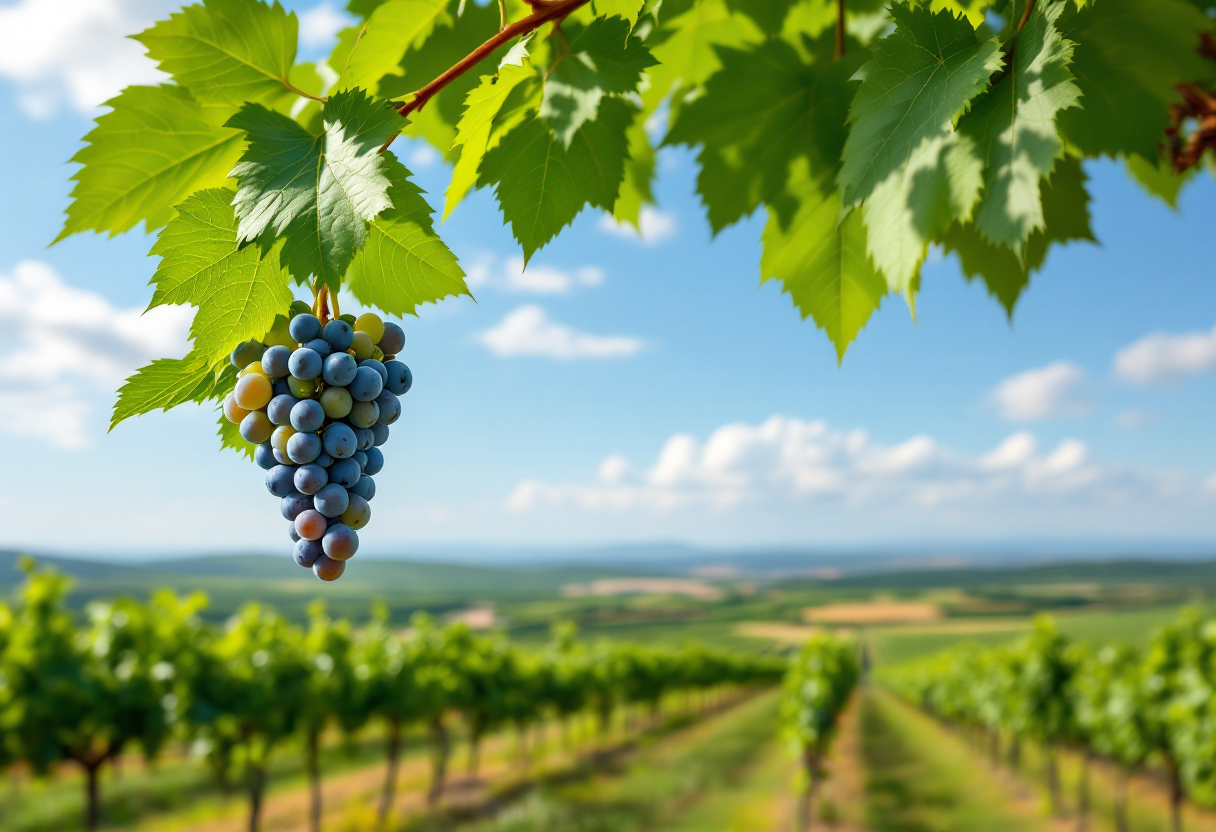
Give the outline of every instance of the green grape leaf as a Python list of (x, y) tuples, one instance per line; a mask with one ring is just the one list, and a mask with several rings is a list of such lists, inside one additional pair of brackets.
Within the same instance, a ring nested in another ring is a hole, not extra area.
[(974, 100), (971, 111), (960, 120), (958, 128), (975, 139), (985, 163), (985, 189), (974, 214), (974, 226), (989, 240), (1020, 252), (1031, 232), (1042, 227), (1044, 222), (1040, 194), (1040, 181), (1049, 174), (1064, 148), (1055, 123), (1058, 112), (1076, 106), (1081, 95), (1069, 69), (1074, 44), (1062, 38), (1055, 25), (1064, 5), (1039, 3), (1018, 36), (1012, 65), (996, 85)]
[(644, 0), (592, 0), (592, 6), (597, 17), (609, 18), (614, 16), (618, 16), (626, 21), (631, 29), (641, 13)]
[(192, 353), (181, 359), (156, 359), (128, 378), (120, 389), (111, 416), (110, 431), (125, 419), (160, 409), (165, 411), (188, 402), (201, 402), (211, 397), (216, 386), (218, 373), (208, 361)]
[(1176, 173), (1169, 159), (1157, 157), (1151, 162), (1136, 154), (1131, 154), (1124, 159), (1128, 171), (1145, 191), (1163, 201), (1172, 208), (1177, 209), (1177, 201), (1182, 188), (1196, 174), (1197, 168), (1192, 168), (1181, 174)]
[(354, 15), (363, 18), (369, 17), (379, 6), (383, 5), (386, 0), (348, 0), (347, 5), (347, 11)]
[(434, 231), (431, 208), (410, 178), (411, 174), (401, 163), (393, 161), (389, 173), (394, 183), (389, 192), (393, 207), (372, 220), (366, 246), (354, 257), (344, 283), (361, 303), (374, 306), (391, 315), (416, 314), (417, 305), (438, 301), (446, 297), (470, 294), (455, 256)]
[(191, 327), (195, 355), (208, 362), (222, 361), (237, 345), (268, 332), (278, 314), (283, 313), (293, 301), (287, 272), (280, 267), (278, 245), (269, 251), (258, 245), (240, 246), (236, 240), (237, 220), (231, 204), (235, 193), (224, 188), (199, 191), (177, 207), (179, 213), (161, 232), (149, 254), (163, 258), (151, 280), (156, 287), (150, 306), (187, 303), (198, 308)]
[(298, 24), (295, 14), (286, 12), (277, 1), (273, 5), (255, 0), (204, 0), (203, 4), (188, 6), (133, 38), (147, 47), (149, 56), (180, 85), (189, 89), (197, 100), (239, 106), (248, 100), (269, 101), (289, 91), (289, 77), (296, 53)]
[(795, 166), (789, 188), (796, 195), (798, 206), (788, 225), (783, 225), (778, 214), (771, 210), (762, 236), (761, 281), (777, 279), (805, 320), (809, 315), (835, 345), (838, 361), (843, 361), (846, 350), (889, 291), (886, 281), (873, 264), (867, 250), (866, 229), (859, 211), (852, 211), (841, 220), (842, 201), (829, 176), (813, 180), (804, 161)]
[(551, 65), (546, 75), (540, 114), (567, 148), (578, 130), (584, 123), (596, 119), (601, 101), (606, 95), (631, 93), (637, 88), (644, 70), (655, 64), (655, 60), (639, 39), (630, 37), (630, 26), (622, 17), (596, 18), (570, 42), (568, 53)]
[(221, 449), (231, 449), (249, 459), (253, 459), (256, 446), (244, 439), (241, 435), (239, 425), (233, 423), (228, 420), (221, 410), (218, 416), (218, 426), (217, 435), (220, 440)]
[(598, 119), (582, 124), (568, 148), (561, 143), (539, 116), (532, 114), (503, 137), (500, 143), (488, 151), (482, 164), (480, 184), (495, 184), (495, 193), (505, 218), (523, 249), (525, 263), (564, 227), (572, 222), (586, 204), (610, 211), (616, 200), (624, 173), (627, 145), (626, 132), (636, 109), (620, 98), (608, 98), (601, 104)]
[(339, 76), (332, 89), (339, 90), (361, 88), (377, 91), (381, 78), (396, 71), (407, 50), (424, 42), (439, 24), (451, 25), (452, 19), (448, 11), (452, 0), (387, 0), (372, 11), (365, 23), (345, 30), (329, 59), (329, 64)]
[(215, 112), (201, 112), (198, 104), (186, 89), (167, 85), (159, 86), (131, 86), (107, 103), (113, 110), (98, 117), (96, 127), (85, 138), (87, 143), (71, 160), (84, 166), (71, 177), (76, 181), (64, 226), (56, 241), (85, 230), (115, 234), (126, 232), (142, 221), (149, 232), (164, 225), (174, 215), (174, 206), (196, 189), (223, 186), (243, 147), (240, 132), (221, 126), (227, 112), (217, 121), (210, 118)]
[(845, 123), (853, 95), (859, 86), (851, 78), (866, 58), (865, 52), (854, 52), (837, 61), (832, 61), (833, 35), (828, 33), (815, 43), (811, 62), (805, 62), (794, 47), (778, 39), (745, 51), (723, 47), (718, 50), (723, 67), (706, 82), (704, 94), (682, 107), (664, 142), (700, 146), (698, 187), (715, 234), (753, 211), (761, 202), (772, 201), (784, 191), (792, 162), (802, 156), (810, 159), (815, 170), (836, 170), (847, 135)]
[(252, 241), (268, 230), (286, 239), (280, 255), (283, 263), (299, 282), (314, 274), (336, 289), (341, 275), (366, 237), (366, 222), (391, 205), (388, 197), (387, 156), (379, 148), (398, 133), (403, 121), (389, 102), (373, 100), (360, 89), (331, 95), (322, 112), (325, 133), (315, 136), (290, 119), (256, 104), (248, 104), (227, 123), (246, 132), (249, 146), (232, 172), (240, 184), (233, 204), (240, 219), (237, 237), (240, 242)]
[(460, 155), (454, 168), (452, 178), (445, 196), (444, 220), (477, 182), (479, 169), (488, 147), (493, 123), (510, 94), (521, 82), (538, 77), (536, 70), (526, 58), (521, 56), (519, 63), (503, 64), (495, 76), (482, 76), (480, 85), (468, 93), (465, 112), (459, 122), (453, 146), (461, 147)]
[(1066, 157), (1056, 164), (1054, 172), (1042, 185), (1043, 228), (1034, 230), (1028, 238), (1024, 255), (1020, 257), (1007, 247), (991, 243), (971, 224), (953, 226), (940, 238), (946, 251), (957, 253), (965, 276), (969, 281), (978, 277), (983, 280), (990, 294), (1001, 303), (1008, 317), (1012, 318), (1015, 307), (1034, 273), (1042, 268), (1051, 245), (1077, 241), (1096, 242), (1089, 221), (1089, 196), (1085, 185), (1086, 177), (1079, 159)]
[(872, 46), (874, 56), (856, 75), (862, 82), (850, 108), (851, 129), (843, 153), (843, 162), (838, 178), (846, 209), (862, 203), (871, 255), (892, 288), (910, 295), (929, 240), (957, 220), (967, 221), (982, 188), (983, 166), (973, 141), (955, 131), (953, 125), (972, 99), (987, 88), (991, 74), (1002, 66), (997, 41), (979, 41), (967, 18), (956, 18), (948, 11), (937, 12), (897, 4), (890, 10), (898, 25), (895, 31)]
[[(395, 70), (380, 80), (378, 95), (383, 98), (402, 99), (421, 88), (453, 66), (499, 31), (499, 12), (496, 4), (478, 5), (470, 2), (459, 15), (452, 18), (451, 25), (438, 24), (422, 44), (408, 50)], [(405, 135), (423, 139), (452, 163), (456, 162), (458, 154), (453, 152), (453, 142), (467, 96), (480, 82), (477, 73), (470, 71), (454, 79), (427, 102), (425, 107), (412, 113), (403, 131)], [(495, 65), (510, 48), (504, 45), (486, 58), (486, 66)]]
[(1199, 9), (1184, 0), (1101, 0), (1079, 11), (1067, 7), (1058, 23), (1063, 34), (1075, 42), (1072, 69), (1082, 94), (1082, 107), (1060, 113), (1059, 124), (1066, 138), (1087, 156), (1137, 154), (1147, 159), (1156, 158), (1163, 131), (1169, 122), (1169, 104), (1180, 100), (1174, 85), (1204, 77), (1211, 73), (1197, 49), (1200, 33), (1210, 28), (1211, 22)]
[(724, 0), (700, 0), (687, 10), (670, 18), (652, 37), (656, 43), (649, 48), (658, 64), (647, 73), (649, 85), (642, 95), (645, 111), (652, 112), (674, 91), (692, 90), (703, 83), (720, 68), (721, 64), (715, 47), (728, 46), (738, 48), (764, 40), (764, 33), (748, 16), (731, 11)]
[(654, 204), (652, 184), (655, 177), (655, 152), (647, 135), (644, 113), (639, 112), (627, 132), (628, 150), (628, 160), (625, 166), (625, 175), (616, 201), (612, 210), (613, 217), (619, 222), (627, 222), (640, 232), (641, 209), (645, 205)]

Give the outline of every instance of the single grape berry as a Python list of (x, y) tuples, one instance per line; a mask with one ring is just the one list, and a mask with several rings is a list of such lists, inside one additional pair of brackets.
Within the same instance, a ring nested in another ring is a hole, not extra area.
[(283, 425), (276, 428), (271, 437), (271, 443), (272, 449), (281, 453), (288, 453), (288, 442), (292, 436), (296, 433), (295, 429), (288, 425)]
[(302, 539), (297, 531), (296, 532), (294, 521), (289, 524), (289, 536), (293, 543), (299, 542)]
[(341, 486), (335, 483), (330, 483), (316, 492), (313, 498), (315, 509), (328, 518), (338, 517), (349, 507), (349, 493)]
[(321, 393), (320, 402), (326, 416), (332, 419), (340, 419), (345, 417), (350, 413), (353, 401), (348, 391), (343, 387), (329, 387)]
[(377, 372), (381, 376), (382, 384), (387, 383), (388, 377), (387, 370), (381, 361), (371, 358), (362, 361), (358, 363), (358, 367), (369, 367)]
[(273, 450), (273, 455), (278, 464), (286, 465), (290, 466), (294, 464), (285, 451)]
[(331, 466), (334, 461), (332, 457), (322, 451), (315, 461), (317, 464), (327, 468)]
[(402, 328), (394, 322), (384, 322), (384, 335), (378, 340), (377, 345), (385, 355), (395, 355), (403, 349), (405, 344), (405, 334)]
[(351, 496), (358, 496), (366, 501), (370, 501), (375, 495), (376, 488), (374, 480), (371, 476), (363, 475), (353, 487), (348, 490)]
[(302, 539), (295, 544), (293, 555), (296, 563), (302, 567), (311, 568), (320, 556), (324, 554), (322, 545), (320, 541)]
[(365, 451), (374, 445), (375, 434), (372, 429), (360, 428), (355, 430), (357, 446), (357, 451)]
[(338, 352), (330, 355), (325, 361), (322, 375), (325, 382), (333, 387), (346, 387), (355, 379), (359, 366), (353, 357), (344, 352)]
[(375, 401), (378, 407), (378, 423), (386, 425), (392, 424), (400, 417), (401, 411), (400, 399), (387, 389), (382, 391)]
[(342, 523), (329, 526), (322, 540), (324, 553), (334, 560), (345, 561), (352, 557), (357, 551), (359, 544), (358, 535), (352, 528)]
[(250, 411), (239, 406), (236, 402), (234, 394), (231, 392), (225, 396), (223, 403), (223, 410), (225, 417), (229, 421), (235, 424), (240, 424)]
[(293, 339), (301, 344), (321, 337), (322, 326), (320, 320), (312, 314), (301, 314), (292, 318), (289, 325), (289, 332)]
[[(293, 485), (301, 494), (310, 496), (315, 495), (327, 486), (329, 480), (327, 469), (310, 462), (294, 470)], [(315, 502), (309, 507), (316, 507)]]
[(272, 392), (273, 396), (285, 395), (290, 395), (291, 389), (288, 382), (288, 378), (272, 380)]
[(259, 361), (266, 347), (264, 344), (256, 340), (251, 340), (238, 345), (231, 354), (230, 359), (232, 364), (239, 369), (243, 368), (253, 361)]
[(293, 376), (289, 376), (287, 380), (289, 391), (295, 398), (300, 399), (310, 398), (315, 391), (316, 387), (315, 381), (298, 379)]
[(288, 495), (282, 498), (281, 503), (281, 512), (285, 519), (293, 521), (304, 511), (313, 508), (312, 498), (305, 494), (296, 492)]
[(374, 351), (374, 344), (368, 334), (364, 332), (355, 332), (352, 338), (352, 343), (351, 348), (354, 352), (357, 361), (361, 361), (372, 358)]
[(256, 448), (254, 454), (254, 460), (257, 465), (265, 470), (269, 470), (277, 464), (273, 453), (273, 449), (269, 442), (262, 442)]
[(322, 444), (321, 437), (315, 433), (298, 432), (289, 438), (286, 449), (286, 454), (293, 463), (300, 464), (312, 463), (320, 457), (322, 452)]
[(240, 432), (243, 438), (250, 443), (261, 444), (269, 439), (274, 428), (266, 414), (261, 411), (252, 411), (247, 414), (240, 423)]
[(354, 378), (347, 387), (354, 401), (369, 402), (375, 399), (383, 389), (384, 383), (379, 373), (369, 367), (359, 367)]
[(379, 343), (385, 331), (385, 325), (381, 318), (376, 314), (371, 312), (367, 312), (357, 317), (354, 326), (355, 332), (363, 332), (367, 334), (373, 344)]
[(382, 453), (378, 448), (374, 447), (367, 451), (368, 462), (364, 467), (364, 473), (370, 476), (373, 476), (382, 470), (384, 463), (384, 458)]
[(311, 381), (316, 379), (321, 375), (322, 367), (322, 359), (316, 352), (305, 347), (294, 350), (289, 360), (289, 367), (292, 377), (305, 381)]
[(316, 338), (301, 345), (317, 352), (323, 359), (329, 356), (333, 351), (329, 343), (322, 338)]
[(370, 505), (365, 498), (352, 493), (349, 497), (349, 503), (346, 511), (339, 516), (340, 521), (354, 530), (361, 529), (367, 525), (371, 517)]
[(363, 451), (357, 451), (352, 457), (360, 466), (361, 470), (366, 468), (368, 457), (367, 453)]
[(327, 322), (322, 331), (322, 336), (335, 352), (343, 352), (351, 347), (354, 334), (352, 325), (340, 319)]
[(291, 413), (291, 425), (297, 430), (303, 432), (314, 432), (320, 429), (325, 419), (325, 413), (321, 403), (313, 399), (306, 399), (300, 401), (293, 406)]
[(298, 400), (289, 394), (281, 394), (273, 397), (267, 406), (266, 411), (271, 422), (276, 425), (286, 425), (290, 424), (290, 416), (291, 410), (295, 405)]
[(309, 509), (299, 514), (294, 522), (296, 532), (302, 538), (308, 540), (321, 540), (328, 526), (327, 518), (315, 509)]
[(335, 560), (323, 554), (314, 562), (312, 567), (314, 574), (321, 580), (329, 582), (337, 580), (343, 573), (345, 569), (345, 561)]
[(269, 402), (272, 395), (271, 384), (268, 378), (259, 374), (251, 374), (238, 379), (234, 391), (234, 397), (236, 404), (248, 411), (258, 410), (265, 407)]
[(347, 420), (352, 426), (362, 429), (367, 429), (378, 422), (379, 414), (379, 407), (374, 401), (357, 401), (353, 405)]
[(342, 459), (350, 457), (355, 451), (357, 445), (354, 432), (350, 426), (339, 422), (332, 424), (324, 430), (323, 443), (325, 452), (336, 459)]
[(388, 376), (385, 387), (391, 391), (394, 395), (401, 396), (407, 392), (412, 384), (412, 374), (407, 366), (401, 362), (393, 360), (384, 363)]
[(373, 445), (377, 447), (384, 445), (388, 440), (390, 433), (389, 427), (382, 423), (378, 423), (371, 428), (374, 438)]
[(265, 484), (267, 489), (272, 495), (282, 498), (294, 493), (296, 489), (293, 483), (293, 476), (297, 469), (284, 465), (277, 465), (268, 471), (265, 478)]
[(261, 366), (267, 376), (273, 379), (285, 378), (289, 373), (288, 362), (290, 358), (291, 352), (286, 346), (276, 345), (268, 348), (261, 358)]
[(355, 487), (362, 475), (361, 467), (354, 458), (336, 461), (328, 470), (329, 481), (348, 489)]

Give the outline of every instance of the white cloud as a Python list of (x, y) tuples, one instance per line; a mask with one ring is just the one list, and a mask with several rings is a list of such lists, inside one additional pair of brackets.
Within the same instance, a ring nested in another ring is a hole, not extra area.
[(583, 333), (549, 319), (544, 309), (535, 305), (523, 305), (510, 312), (498, 325), (477, 335), (477, 340), (500, 357), (532, 356), (568, 360), (587, 358), (598, 359), (628, 357), (637, 353), (644, 346), (640, 339), (624, 336), (605, 336)]
[(1216, 326), (1210, 331), (1177, 335), (1154, 333), (1144, 337), (1121, 350), (1115, 356), (1114, 369), (1117, 376), (1123, 381), (1134, 384), (1160, 383), (1176, 380), (1184, 376), (1208, 372), (1216, 367)]
[(329, 0), (325, 0), (312, 8), (299, 14), (299, 38), (301, 45), (310, 48), (322, 48), (330, 46), (335, 42), (339, 31), (357, 22), (355, 18), (335, 8)]
[(184, 354), (192, 309), (188, 307), (158, 307), (144, 314), (140, 308), (120, 309), (98, 294), (68, 286), (46, 263), (24, 260), (8, 275), (0, 274), (0, 412), (0, 431), (42, 438), (59, 447), (81, 447), (88, 444), (95, 414), (91, 399), (98, 393), (112, 393), (127, 375), (152, 358)]
[(429, 168), (438, 162), (441, 158), (438, 152), (433, 149), (430, 145), (419, 142), (416, 143), (409, 156), (409, 163), (412, 168), (417, 169)]
[(1085, 376), (1084, 370), (1076, 365), (1063, 360), (1047, 366), (1023, 372), (1006, 379), (994, 390), (991, 397), (1004, 419), (1011, 421), (1029, 421), (1060, 417), (1081, 415), (1089, 410), (1090, 404), (1083, 388)]
[(489, 287), (512, 292), (538, 294), (569, 294), (573, 289), (594, 287), (603, 283), (606, 275), (602, 269), (592, 266), (583, 266), (571, 271), (562, 270), (554, 267), (534, 264), (526, 268), (522, 258), (514, 257), (501, 261), (491, 255), (483, 255), (475, 260), (468, 269), (466, 281), (473, 288)]
[(29, 117), (43, 119), (52, 116), (64, 101), (80, 112), (90, 112), (128, 84), (155, 83), (165, 77), (145, 55), (143, 46), (128, 38), (182, 5), (174, 0), (22, 0), (0, 8), (0, 76), (14, 81), (18, 87), (18, 104)]
[(1166, 480), (1093, 462), (1084, 443), (1072, 438), (1041, 452), (1034, 437), (1022, 431), (1009, 436), (990, 452), (974, 456), (957, 453), (924, 434), (890, 446), (876, 442), (863, 430), (834, 430), (824, 422), (774, 416), (760, 424), (734, 423), (717, 428), (703, 443), (688, 434), (676, 434), (666, 441), (652, 466), (635, 474), (624, 457), (610, 456), (600, 466), (598, 484), (552, 484), (534, 480), (522, 481), (508, 498), (507, 506), (516, 513), (553, 505), (589, 510), (645, 510), (660, 513), (691, 506), (723, 511), (739, 507), (806, 506), (817, 503), (863, 507), (902, 507), (929, 512), (1017, 500), (1059, 500), (1064, 497), (1117, 500), (1147, 488), (1167, 488)]
[(676, 231), (676, 221), (674, 215), (660, 211), (650, 206), (642, 206), (639, 217), (639, 228), (635, 228), (631, 223), (619, 222), (609, 214), (602, 214), (598, 227), (605, 232), (617, 236), (640, 241), (648, 245), (655, 245), (673, 237)]

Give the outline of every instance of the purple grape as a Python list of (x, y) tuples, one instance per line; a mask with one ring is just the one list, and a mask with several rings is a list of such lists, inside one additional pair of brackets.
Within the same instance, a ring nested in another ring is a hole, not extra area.
[(316, 461), (322, 452), (322, 439), (317, 433), (298, 433), (293, 434), (288, 440), (286, 451), (292, 462), (296, 464), (306, 464)]
[(400, 396), (406, 394), (412, 385), (412, 374), (407, 365), (401, 362), (393, 360), (385, 363), (385, 367), (389, 377), (384, 385), (396, 395)]
[(390, 390), (384, 389), (375, 401), (379, 408), (378, 423), (386, 425), (392, 424), (400, 417), (401, 411), (401, 405), (399, 399)]
[(371, 428), (357, 428), (355, 430), (357, 451), (364, 451), (368, 448), (373, 446), (375, 435)]
[(323, 437), (323, 444), (325, 452), (335, 459), (342, 459), (350, 457), (355, 451), (357, 446), (355, 435), (351, 427), (343, 423), (332, 423), (325, 431)]
[(322, 336), (336, 352), (343, 352), (352, 346), (354, 331), (351, 325), (339, 319), (334, 319), (327, 323), (322, 330)]
[(289, 424), (291, 411), (297, 402), (296, 398), (288, 393), (283, 393), (273, 397), (267, 407), (267, 414), (272, 424), (280, 426)]
[(312, 314), (301, 314), (292, 318), (289, 325), (289, 333), (294, 340), (300, 343), (304, 343), (320, 337), (322, 328), (320, 320)]
[(344, 561), (356, 554), (359, 544), (358, 534), (346, 524), (338, 524), (329, 527), (322, 539), (322, 543), (324, 554), (336, 561)]
[(275, 379), (285, 378), (289, 373), (288, 363), (292, 352), (287, 347), (280, 345), (275, 345), (268, 348), (261, 357), (261, 366), (270, 378)]
[(352, 458), (359, 464), (361, 470), (365, 469), (367, 464), (368, 459), (367, 452), (359, 451), (354, 454)]
[(320, 403), (314, 399), (306, 399), (298, 402), (291, 408), (290, 420), (292, 425), (298, 432), (311, 433), (320, 429), (325, 419), (325, 413)]
[(314, 564), (324, 553), (323, 546), (320, 541), (308, 540), (301, 539), (295, 545), (293, 554), (296, 563), (302, 567), (311, 568)]
[(302, 539), (297, 531), (296, 531), (294, 522), (289, 524), (289, 536), (293, 543), (297, 542)]
[(332, 348), (327, 341), (321, 338), (317, 338), (309, 341), (301, 345), (317, 352), (323, 359), (329, 356), (332, 352)]
[(335, 483), (329, 483), (314, 494), (314, 505), (316, 510), (326, 517), (330, 518), (339, 517), (349, 506), (349, 497), (347, 491), (341, 486)]
[(362, 475), (361, 467), (354, 457), (336, 462), (328, 469), (329, 481), (350, 489), (358, 482)]
[(321, 375), (322, 365), (322, 360), (319, 354), (312, 350), (302, 346), (293, 352), (289, 360), (289, 368), (293, 377), (302, 381), (314, 380)]
[(387, 442), (390, 435), (390, 431), (388, 426), (382, 423), (378, 423), (371, 428), (374, 435), (374, 439), (373, 446), (379, 447), (383, 445)]
[(285, 519), (292, 521), (301, 513), (306, 510), (313, 508), (312, 498), (305, 494), (297, 492), (282, 498), (281, 504), (281, 512)]
[(359, 366), (353, 357), (343, 351), (331, 355), (325, 359), (322, 377), (328, 385), (339, 387), (346, 387), (355, 379)]
[(316, 464), (326, 468), (330, 467), (334, 461), (332, 457), (322, 451), (315, 461)]
[(397, 324), (387, 320), (384, 324), (384, 332), (380, 340), (377, 344), (385, 355), (396, 355), (404, 348), (405, 342), (405, 334), (402, 328)]
[(254, 461), (260, 467), (265, 470), (269, 470), (275, 466), (277, 461), (274, 456), (273, 450), (268, 441), (257, 446), (254, 453)]
[(290, 394), (291, 391), (287, 379), (277, 379), (272, 382), (272, 396), (277, 396), (285, 394)]
[(382, 470), (384, 463), (384, 458), (382, 452), (377, 448), (374, 447), (366, 452), (368, 457), (367, 463), (364, 467), (364, 473), (370, 476), (373, 476)]
[(372, 368), (360, 366), (354, 379), (347, 387), (349, 393), (355, 401), (364, 402), (374, 401), (384, 387), (384, 381), (378, 372)]
[(265, 345), (255, 339), (241, 343), (235, 348), (231, 354), (230, 359), (232, 364), (239, 369), (243, 369), (249, 364), (259, 360), (266, 348)]
[[(304, 495), (316, 495), (327, 486), (329, 479), (327, 470), (315, 464), (306, 464), (294, 470), (293, 487)], [(314, 504), (308, 508), (316, 507), (320, 510), (313, 500)]]
[(265, 478), (265, 484), (268, 491), (276, 497), (286, 497), (296, 491), (292, 480), (296, 469), (285, 465), (277, 465), (268, 471)]
[(387, 382), (387, 370), (381, 361), (374, 359), (366, 359), (358, 363), (358, 367), (369, 367), (377, 372), (381, 376), (382, 384)]
[(314, 563), (312, 568), (315, 575), (320, 579), (327, 582), (336, 580), (343, 574), (345, 567), (345, 561), (340, 561), (334, 560), (323, 554)]
[(375, 496), (376, 490), (374, 479), (370, 476), (364, 475), (358, 481), (349, 491), (352, 496), (360, 496), (363, 500), (370, 501)]

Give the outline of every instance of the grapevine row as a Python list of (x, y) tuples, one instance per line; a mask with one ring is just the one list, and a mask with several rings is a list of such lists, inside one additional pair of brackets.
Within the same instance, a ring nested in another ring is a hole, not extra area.
[(405, 632), (393, 626), (381, 608), (363, 628), (327, 616), (322, 603), (311, 607), (309, 626), (300, 629), (267, 607), (249, 604), (220, 628), (200, 618), (207, 598), (158, 592), (147, 603), (128, 599), (89, 605), (86, 622), (78, 622), (65, 606), (66, 578), (31, 565), (11, 607), (0, 603), (0, 771), (20, 763), (43, 775), (64, 763), (74, 763), (86, 772), (87, 826), (95, 829), (100, 820), (99, 773), (104, 766), (134, 749), (153, 760), (170, 744), (181, 743), (201, 754), (222, 785), (240, 782), (250, 797), (250, 830), (258, 830), (271, 757), (290, 741), (302, 745), (313, 784), (312, 829), (320, 829), (322, 740), (336, 730), (349, 737), (375, 725), (383, 730), (389, 766), (378, 810), (381, 827), (389, 820), (405, 734), (425, 731), (432, 759), (431, 805), (441, 798), (455, 741), (465, 739), (475, 768), (482, 739), (491, 731), (514, 729), (524, 738), (548, 720), (567, 727), (577, 717), (594, 718), (603, 736), (623, 712), (643, 711), (653, 718), (679, 694), (684, 697), (775, 683), (784, 669), (785, 661), (692, 646), (676, 649), (577, 640), (572, 625), (559, 626), (548, 646), (527, 650), (498, 635), (477, 633), (461, 623), (441, 626), (418, 614)]

